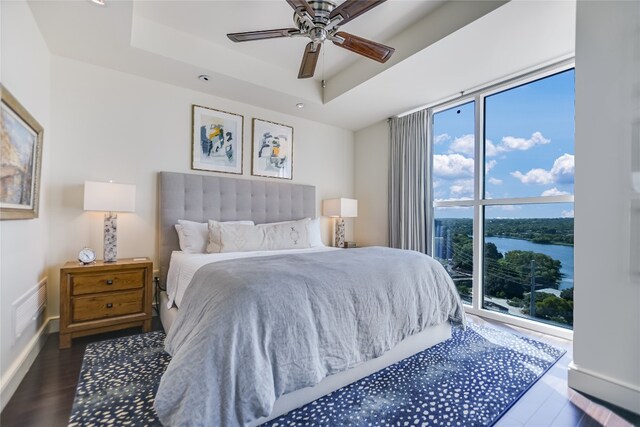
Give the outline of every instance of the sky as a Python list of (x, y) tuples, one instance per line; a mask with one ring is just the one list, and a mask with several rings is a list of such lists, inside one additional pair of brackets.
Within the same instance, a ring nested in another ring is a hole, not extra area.
[[(534, 82), (491, 95), (485, 98), (485, 198), (535, 197), (573, 194), (574, 180), (574, 83), (575, 71), (571, 69)], [(474, 152), (474, 101), (434, 114), (433, 131), (433, 170), (434, 200), (473, 200)], [(508, 205), (498, 208), (487, 209), (487, 217), (515, 218), (520, 217), (573, 217), (573, 204)], [(438, 208), (435, 217), (473, 217), (472, 208)]]

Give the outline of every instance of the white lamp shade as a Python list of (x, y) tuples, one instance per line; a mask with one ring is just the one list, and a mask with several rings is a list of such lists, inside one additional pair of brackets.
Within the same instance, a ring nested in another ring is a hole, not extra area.
[(323, 215), (331, 217), (341, 217), (345, 218), (350, 217), (357, 217), (357, 200), (344, 198), (340, 198), (338, 199), (329, 199), (323, 201)]
[(135, 185), (101, 182), (85, 181), (84, 190), (84, 210), (92, 211), (115, 212), (133, 212), (135, 209), (135, 195), (136, 187)]

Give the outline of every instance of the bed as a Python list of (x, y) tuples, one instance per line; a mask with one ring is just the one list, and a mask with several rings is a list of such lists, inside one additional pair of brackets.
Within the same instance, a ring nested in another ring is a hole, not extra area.
[[(162, 172), (159, 177), (159, 266), (161, 282), (167, 285), (170, 266), (181, 265), (183, 289), (176, 305), (176, 291), (161, 294), (160, 316), (167, 335), (166, 348), (173, 358), (161, 382), (156, 398), (155, 408), (163, 423), (173, 425), (258, 425), (451, 337), (449, 318), (463, 323), (463, 310), (455, 288), (444, 270), (437, 262), (418, 253), (384, 248), (343, 249), (321, 248), (263, 253), (247, 253), (215, 259), (216, 254), (189, 257), (181, 254), (174, 226), (178, 219), (205, 222), (212, 218), (220, 221), (251, 220), (258, 224), (316, 217), (315, 187), (295, 184)], [(403, 265), (416, 274), (399, 273), (392, 266)], [(386, 319), (383, 330), (374, 320), (378, 317)], [(405, 284), (420, 281), (430, 283), (419, 287)], [(398, 294), (397, 301), (385, 301), (389, 294)]]

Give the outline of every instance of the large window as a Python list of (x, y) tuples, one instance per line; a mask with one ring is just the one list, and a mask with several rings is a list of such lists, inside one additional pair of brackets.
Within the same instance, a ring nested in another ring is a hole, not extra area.
[(574, 154), (574, 68), (564, 68), (529, 77), (518, 82), (478, 92), (473, 96), (431, 111), (433, 211), (433, 256), (443, 264), (453, 280), (464, 302), (470, 305), (471, 310), (483, 310), (542, 322), (566, 328), (573, 328), (573, 196)]

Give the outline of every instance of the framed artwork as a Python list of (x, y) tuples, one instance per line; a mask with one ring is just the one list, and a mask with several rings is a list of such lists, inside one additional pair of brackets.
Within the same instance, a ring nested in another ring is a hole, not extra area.
[(288, 179), (292, 179), (293, 161), (293, 127), (285, 125), (254, 118), (253, 123), (252, 160), (252, 175)]
[(192, 169), (227, 173), (242, 174), (243, 144), (243, 128), (244, 116), (200, 106), (193, 105), (192, 150)]
[(11, 94), (4, 86), (0, 85), (1, 96), (0, 131), (0, 219), (5, 220), (31, 219), (38, 218), (41, 162), (42, 154), (43, 128)]

